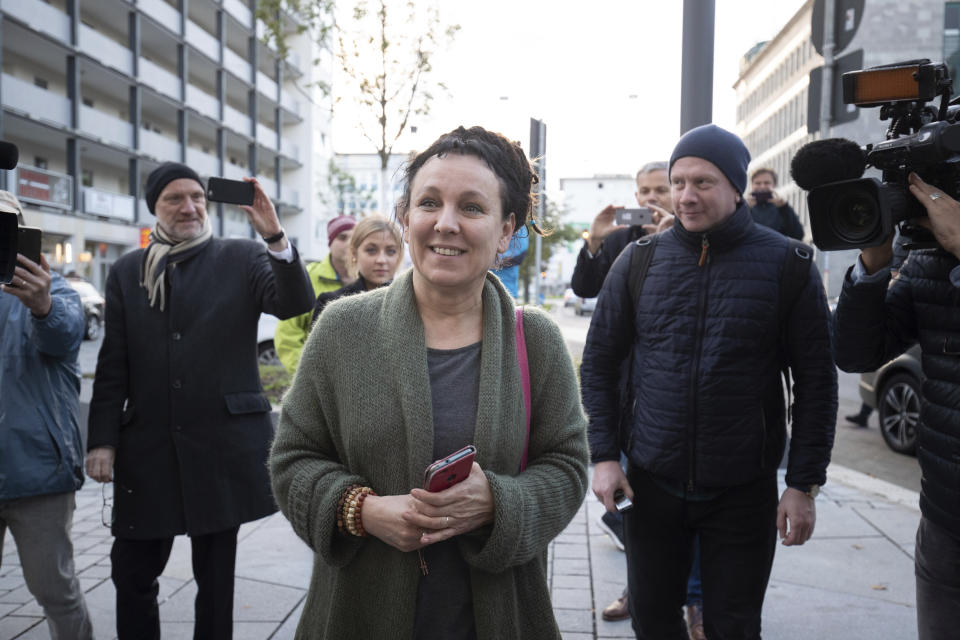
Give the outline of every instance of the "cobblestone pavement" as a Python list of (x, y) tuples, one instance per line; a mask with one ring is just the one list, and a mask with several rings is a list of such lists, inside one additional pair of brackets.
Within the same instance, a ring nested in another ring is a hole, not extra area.
[[(818, 520), (814, 538), (802, 547), (778, 548), (764, 611), (764, 637), (770, 640), (802, 640), (825, 638), (909, 640), (916, 637), (912, 545), (919, 517), (917, 494), (844, 468), (832, 466), (828, 483), (817, 500)], [(283, 516), (278, 514), (241, 527), (236, 571), (235, 634), (237, 640), (292, 639), (309, 583), (313, 554), (293, 533)], [(629, 622), (603, 622), (599, 611), (621, 593), (625, 583), (624, 556), (596, 525), (603, 508), (590, 494), (567, 529), (551, 545), (549, 557), (550, 579), (556, 617), (565, 640), (634, 637)], [(114, 589), (109, 577), (111, 535), (101, 522), (101, 486), (89, 480), (78, 494), (73, 529), (76, 568), (93, 618), (97, 639), (114, 638)], [(8, 534), (0, 567), (0, 639), (34, 640), (49, 637), (42, 611), (24, 586), (14, 543)], [(192, 638), (194, 585), (190, 561), (189, 540), (178, 537), (167, 567), (160, 579), (160, 610), (164, 640)]]

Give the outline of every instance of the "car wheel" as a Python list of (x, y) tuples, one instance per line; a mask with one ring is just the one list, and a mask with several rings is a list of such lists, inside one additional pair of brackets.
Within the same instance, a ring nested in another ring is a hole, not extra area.
[(275, 349), (273, 340), (267, 340), (258, 344), (258, 360), (259, 364), (275, 366), (279, 366), (282, 364), (278, 357)]
[(85, 338), (89, 340), (95, 340), (99, 337), (101, 329), (101, 320), (96, 316), (91, 314), (86, 317)]
[(903, 373), (898, 373), (886, 380), (878, 398), (878, 410), (881, 433), (887, 445), (896, 452), (913, 455), (916, 450), (917, 430), (919, 426), (921, 400), (919, 383), (913, 376)]

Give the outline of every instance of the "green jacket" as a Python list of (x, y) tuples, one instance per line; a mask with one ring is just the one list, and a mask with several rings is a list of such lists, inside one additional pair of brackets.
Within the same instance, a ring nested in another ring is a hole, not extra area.
[[(422, 484), (424, 470), (433, 459), (432, 406), (423, 326), (414, 299), (410, 269), (387, 287), (339, 300), (326, 308), (303, 350), (303, 362), (284, 401), (269, 463), (276, 500), (298, 535), (316, 552), (310, 588), (296, 638), (407, 638), (412, 633), (419, 576), (418, 555), (399, 551), (374, 538), (345, 537), (337, 532), (335, 513), (339, 497), (350, 484), (370, 485), (379, 495), (401, 495)], [(469, 566), (478, 639), (559, 638), (547, 584), (547, 547), (577, 513), (585, 493), (588, 456), (583, 412), (573, 365), (558, 327), (544, 312), (530, 307), (523, 312), (532, 388), (532, 419), (528, 468), (518, 474), (525, 437), (525, 411), (514, 342), (514, 302), (498, 280), (489, 274), (483, 290), (483, 339), (475, 440), (477, 461), (486, 473), (495, 501), (495, 523), (459, 537), (460, 550)]]
[[(311, 326), (312, 316), (312, 311), (286, 320), (279, 321), (276, 327), (274, 338), (275, 350), (285, 369), (292, 374), (296, 371), (299, 360)], [(306, 268), (310, 281), (313, 286), (315, 297), (323, 293), (340, 289), (344, 285), (336, 273), (329, 255), (320, 262), (309, 263)]]

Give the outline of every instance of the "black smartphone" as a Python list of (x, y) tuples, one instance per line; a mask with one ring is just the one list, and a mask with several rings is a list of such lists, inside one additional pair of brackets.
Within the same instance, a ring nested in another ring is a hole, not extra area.
[(207, 196), (208, 200), (218, 202), (241, 205), (252, 205), (254, 200), (254, 187), (253, 183), (217, 177), (212, 177), (208, 179), (207, 190)]
[(653, 210), (647, 207), (627, 209), (626, 208), (617, 210), (615, 217), (616, 224), (621, 225), (627, 225), (636, 226), (653, 223)]
[(20, 226), (18, 230), (19, 235), (17, 252), (31, 260), (38, 265), (40, 264), (42, 231), (38, 228)]
[(769, 191), (754, 191), (750, 193), (755, 199), (758, 204), (762, 204), (766, 202), (771, 201), (773, 197), (773, 193)]

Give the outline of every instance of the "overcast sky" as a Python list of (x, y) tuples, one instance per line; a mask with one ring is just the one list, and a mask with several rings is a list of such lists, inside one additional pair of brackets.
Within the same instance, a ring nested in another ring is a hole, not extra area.
[[(481, 124), (528, 144), (530, 116), (543, 119), (547, 125), (547, 152), (548, 190), (555, 190), (560, 177), (580, 177), (603, 173), (633, 173), (646, 161), (667, 159), (679, 135), (682, 11), (681, 0), (498, 0), (442, 2), (443, 19), (462, 26), (452, 46), (435, 57), (435, 77), (448, 84), (449, 96), (438, 93), (429, 117), (418, 122), (418, 135), (404, 137), (397, 150), (421, 147), (459, 124)], [(717, 124), (732, 129), (735, 125), (735, 83), (741, 56), (758, 41), (771, 39), (803, 4), (803, 0), (716, 0), (713, 118)], [(373, 151), (353, 134), (344, 113), (339, 112), (334, 127), (334, 145), (338, 152)]]

